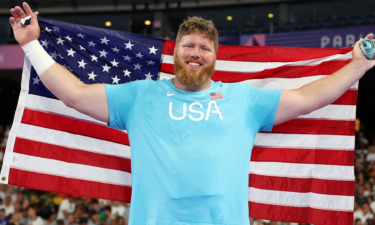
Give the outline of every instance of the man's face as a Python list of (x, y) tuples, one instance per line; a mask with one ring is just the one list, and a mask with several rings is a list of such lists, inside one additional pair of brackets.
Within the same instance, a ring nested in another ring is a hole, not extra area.
[(214, 44), (210, 37), (206, 35), (198, 33), (193, 33), (183, 36), (180, 42), (176, 48), (174, 56), (174, 60), (175, 74), (177, 79), (181, 84), (189, 86), (198, 86), (204, 84), (211, 76), (215, 72), (216, 53), (214, 48)]

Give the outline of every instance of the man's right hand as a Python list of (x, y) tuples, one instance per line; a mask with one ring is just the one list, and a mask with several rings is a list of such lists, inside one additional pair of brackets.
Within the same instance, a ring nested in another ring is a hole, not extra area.
[[(17, 41), (21, 46), (22, 47), (29, 43), (30, 42), (39, 38), (40, 34), (40, 30), (37, 19), (38, 12), (33, 13), (29, 5), (25, 2), (23, 4), (24, 10), (25, 8), (26, 14), (19, 6), (15, 6), (17, 7), (11, 9), (10, 11), (13, 17), (9, 17), (11, 18), (9, 20), (12, 27), (14, 34), (14, 36)], [(31, 16), (31, 21), (30, 25), (25, 26), (20, 23), (21, 19), (26, 18), (24, 17)]]

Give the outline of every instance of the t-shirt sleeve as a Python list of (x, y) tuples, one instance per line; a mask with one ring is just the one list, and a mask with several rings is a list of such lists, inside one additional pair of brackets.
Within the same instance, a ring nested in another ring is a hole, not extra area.
[(124, 130), (126, 130), (126, 120), (131, 108), (132, 108), (136, 98), (138, 90), (141, 84), (141, 81), (134, 81), (128, 83), (116, 85), (112, 85), (108, 84), (105, 85), (106, 91), (110, 121), (108, 125), (110, 128), (114, 128)]
[(249, 93), (248, 94), (248, 102), (250, 110), (259, 124), (258, 132), (263, 131), (272, 131), (273, 126), (276, 113), (280, 98), (281, 94), (281, 89), (267, 89), (259, 88), (251, 86), (248, 86)]

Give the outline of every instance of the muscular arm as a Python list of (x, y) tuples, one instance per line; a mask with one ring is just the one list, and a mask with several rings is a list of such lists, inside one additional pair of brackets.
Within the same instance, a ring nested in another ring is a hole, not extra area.
[[(342, 68), (331, 75), (308, 84), (307, 84), (296, 90), (282, 90), (279, 105), (277, 109), (274, 123), (275, 125), (295, 118), (301, 115), (304, 115), (327, 105), (334, 101), (338, 98), (346, 91), (370, 69), (375, 65), (375, 60), (367, 60), (363, 54), (359, 46), (359, 40), (353, 48), (353, 57), (352, 61)], [(374, 35), (370, 34), (366, 38), (372, 39)]]
[[(97, 84), (89, 85), (85, 84), (63, 67), (57, 63), (54, 63), (40, 75), (39, 73), (40, 78), (44, 85), (66, 105), (94, 118), (104, 122), (109, 122), (109, 115), (104, 84)], [(33, 13), (32, 11), (27, 3), (23, 3), (23, 6), (27, 14), (18, 6), (10, 10), (13, 16), (9, 19), (14, 33), (15, 38), (22, 47), (33, 41), (38, 39), (40, 34), (40, 29), (37, 20), (38, 13)], [(21, 19), (26, 17), (31, 15), (31, 24), (23, 27), (20, 23)]]

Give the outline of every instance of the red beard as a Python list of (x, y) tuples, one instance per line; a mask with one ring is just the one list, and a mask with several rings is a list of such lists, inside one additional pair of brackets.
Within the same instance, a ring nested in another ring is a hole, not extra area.
[[(177, 79), (181, 84), (189, 86), (199, 86), (205, 83), (211, 77), (215, 70), (216, 57), (215, 59), (211, 64), (211, 65), (206, 66), (204, 62), (200, 59), (194, 60), (194, 59), (190, 57), (181, 62), (175, 53), (174, 58), (174, 75), (175, 73)], [(196, 70), (191, 68), (187, 68), (183, 65), (186, 65), (188, 61), (193, 61), (198, 62), (200, 63), (202, 68)]]

